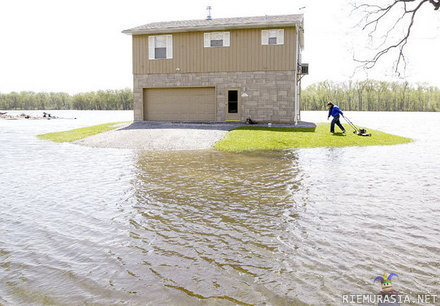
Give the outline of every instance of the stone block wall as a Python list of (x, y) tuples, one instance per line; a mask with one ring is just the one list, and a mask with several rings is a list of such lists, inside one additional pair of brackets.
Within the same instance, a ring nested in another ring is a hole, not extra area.
[(143, 88), (190, 87), (216, 87), (216, 107), (217, 111), (216, 118), (217, 121), (225, 121), (227, 108), (227, 91), (230, 89), (239, 89), (239, 96), (245, 90), (249, 97), (240, 97), (240, 120), (244, 121), (248, 118), (261, 122), (286, 123), (294, 123), (294, 100), (295, 90), (294, 77), (295, 71), (262, 71), (260, 72), (229, 72), (207, 73), (186, 73), (162, 74), (134, 75), (134, 120), (137, 121), (143, 120)]

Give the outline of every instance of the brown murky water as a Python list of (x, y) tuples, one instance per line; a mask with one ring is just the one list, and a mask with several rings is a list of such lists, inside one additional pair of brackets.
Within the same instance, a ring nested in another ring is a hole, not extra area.
[[(372, 280), (383, 272), (399, 274), (393, 285), (402, 293), (414, 297), (419, 293), (440, 294), (440, 161), (439, 114), (403, 113), (355, 113), (352, 119), (361, 124), (416, 138), (416, 142), (400, 146), (305, 149), (279, 152), (229, 153), (210, 151), (161, 152), (154, 153), (107, 149), (94, 149), (68, 144), (56, 144), (36, 139), (35, 134), (129, 117), (129, 113), (79, 112), (77, 121), (0, 121), (0, 304), (76, 304), (81, 303), (114, 304), (267, 304), (276, 305), (309, 303), (314, 304), (341, 304), (343, 294), (376, 294), (380, 289)], [(322, 113), (303, 114), (311, 120), (321, 118)]]

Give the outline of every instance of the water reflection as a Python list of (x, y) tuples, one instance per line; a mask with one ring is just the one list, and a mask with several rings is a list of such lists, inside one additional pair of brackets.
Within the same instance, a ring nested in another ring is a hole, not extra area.
[[(285, 265), (284, 245), (279, 243), (287, 227), (286, 210), (291, 212), (296, 205), (293, 195), (300, 184), (296, 155), (292, 152), (235, 154), (212, 151), (203, 152), (139, 153), (136, 178), (133, 182), (135, 188), (136, 208), (139, 213), (132, 221), (132, 236), (139, 240), (138, 247), (143, 249), (145, 256), (144, 263), (167, 286), (199, 298), (220, 298), (235, 302), (254, 303), (258, 301), (275, 301), (279, 298), (285, 300), (293, 297), (285, 296), (292, 281), (292, 270)], [(290, 212), (287, 217), (290, 221), (299, 215)], [(283, 296), (277, 298), (277, 291)]]
[(183, 304), (302, 304), (339, 304), (343, 293), (377, 293), (379, 288), (371, 281), (383, 272), (399, 274), (393, 286), (404, 294), (429, 293), (438, 294), (440, 269), (440, 211), (439, 114), (389, 114), (363, 113), (364, 125), (374, 124), (378, 116), (385, 118), (380, 123), (396, 128), (395, 133), (416, 137), (417, 141), (408, 145), (390, 146), (304, 149), (288, 152), (236, 154), (211, 151), (143, 153), (126, 150), (96, 149), (38, 140), (34, 134), (92, 124), (89, 119), (81, 121), (0, 121), (0, 304)]

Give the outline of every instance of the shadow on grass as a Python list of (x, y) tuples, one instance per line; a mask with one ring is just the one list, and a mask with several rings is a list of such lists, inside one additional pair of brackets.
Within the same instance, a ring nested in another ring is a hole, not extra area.
[(331, 136), (346, 136), (346, 134), (341, 132), (336, 132), (331, 134), (333, 135)]
[(244, 126), (234, 129), (237, 130), (245, 130), (262, 131), (283, 132), (315, 132), (316, 128), (317, 127), (271, 127), (251, 126)]
[(244, 122), (181, 122), (159, 121), (136, 121), (123, 128), (117, 130), (149, 129), (189, 129), (212, 130), (220, 130), (229, 131), (234, 129), (253, 130), (263, 130), (281, 132), (314, 132), (316, 127), (315, 123), (305, 122), (301, 122), (302, 127), (296, 127), (286, 124), (288, 126), (276, 126), (270, 127), (258, 125), (254, 126), (244, 125)]

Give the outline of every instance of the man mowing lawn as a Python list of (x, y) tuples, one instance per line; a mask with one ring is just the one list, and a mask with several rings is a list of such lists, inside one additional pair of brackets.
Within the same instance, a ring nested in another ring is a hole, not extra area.
[(332, 102), (328, 102), (328, 104), (327, 104), (329, 108), (328, 118), (329, 120), (330, 116), (333, 116), (333, 120), (331, 121), (330, 132), (333, 133), (334, 133), (334, 128), (335, 124), (338, 125), (338, 126), (342, 131), (344, 133), (346, 132), (344, 128), (340, 122), (339, 117), (340, 119), (340, 115), (343, 115), (343, 113), (338, 106), (333, 104)]

